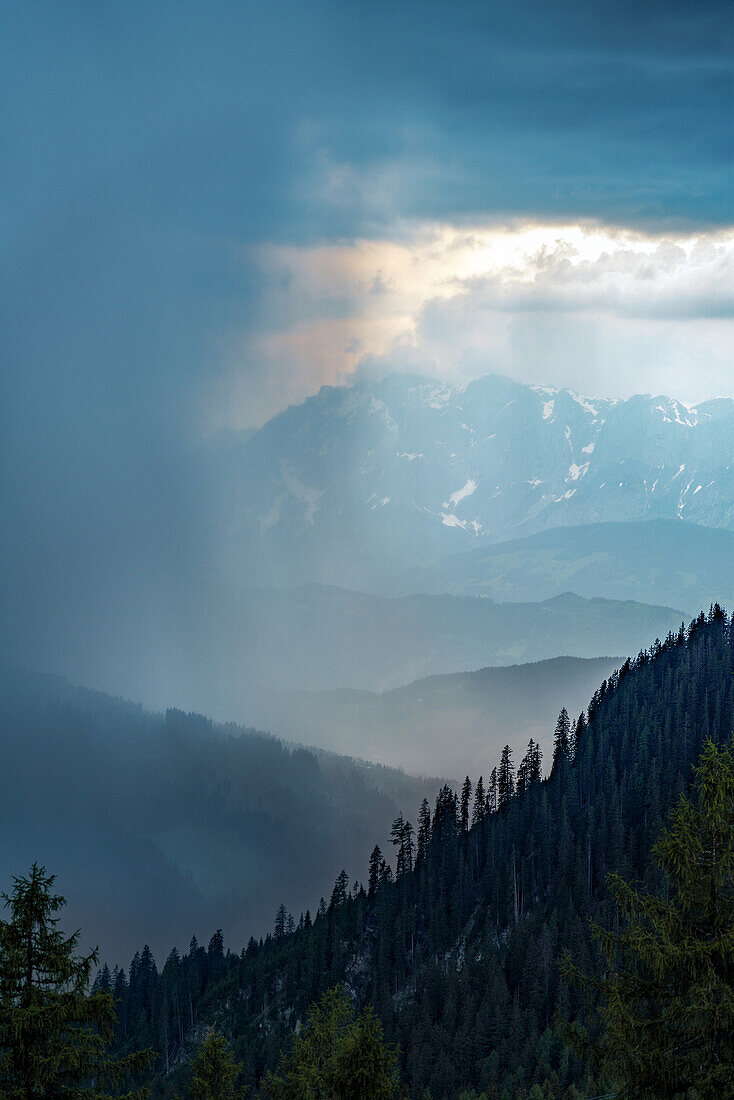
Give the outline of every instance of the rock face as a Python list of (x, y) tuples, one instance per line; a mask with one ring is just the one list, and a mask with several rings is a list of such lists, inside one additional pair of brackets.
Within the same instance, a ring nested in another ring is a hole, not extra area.
[(323, 388), (316, 396), (270, 420), (260, 431), (212, 450), (215, 518), (223, 560), (229, 576), (264, 583), (310, 579), (351, 585), (371, 585), (386, 570), (430, 564), (445, 555), (563, 525), (650, 518), (681, 518), (708, 526), (734, 528), (734, 400), (722, 398), (689, 408), (669, 397), (636, 396), (624, 401), (588, 400), (571, 391), (523, 385), (495, 375), (483, 377), (458, 390), (419, 376), (393, 375), (378, 382)]

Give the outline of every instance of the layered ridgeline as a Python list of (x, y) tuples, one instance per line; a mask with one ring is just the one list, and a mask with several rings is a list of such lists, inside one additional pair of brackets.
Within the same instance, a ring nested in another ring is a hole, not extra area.
[[(441, 790), (432, 810), (424, 803), (411, 829), (400, 817), (395, 824), (396, 857), (390, 870), (381, 852), (374, 851), (368, 868), (352, 869), (366, 878), (363, 886), (340, 874), (330, 898), (292, 922), (284, 907), (277, 915), (274, 935), (237, 953), (224, 953), (221, 935), (215, 933), (206, 949), (193, 942), (187, 955), (171, 954), (160, 972), (148, 950), (135, 957), (128, 973), (101, 976), (115, 986), (119, 1013), (118, 1044), (123, 1049), (151, 1043), (161, 1054), (163, 1068), (154, 1085), (159, 1094), (171, 1096), (186, 1076), (186, 1055), (212, 1023), (231, 1038), (253, 1086), (306, 1015), (309, 1004), (329, 987), (342, 982), (358, 1002), (372, 1003), (400, 1050), (400, 1068), (410, 1097), (456, 1097), (465, 1089), (484, 1090), (489, 1097), (594, 1095), (595, 1083), (563, 1046), (552, 1024), (556, 1011), (584, 1016), (583, 997), (568, 988), (559, 974), (559, 956), (566, 947), (587, 972), (603, 966), (589, 931), (589, 916), (606, 925), (616, 912), (606, 892), (605, 875), (614, 869), (655, 889), (663, 885), (649, 850), (674, 802), (687, 787), (705, 738), (726, 741), (734, 723), (734, 630), (718, 607), (627, 663), (598, 687), (583, 718), (569, 728), (560, 720), (551, 776), (542, 781), (533, 749), (515, 771), (507, 754), (497, 763), (497, 775), (457, 797), (448, 787)], [(546, 1082), (548, 1092), (529, 1091)]]
[(467, 596), (483, 596), (502, 601), (545, 601), (568, 591), (584, 597), (601, 597), (612, 600), (633, 600), (684, 608), (689, 617), (722, 597), (734, 605), (734, 531), (706, 527), (674, 519), (597, 523), (552, 529), (520, 539), (514, 539), (448, 556), (436, 566), (410, 571), (385, 579), (384, 590), (393, 594), (444, 593)]
[(733, 528), (734, 473), (730, 443), (734, 426), (734, 399), (718, 399), (690, 409), (668, 396), (636, 396), (624, 401), (589, 400), (571, 391), (524, 385), (490, 374), (458, 390), (418, 376), (393, 375), (380, 381), (324, 388), (314, 397), (276, 416), (257, 432), (231, 436), (211, 446), (208, 457), (212, 494), (210, 523), (225, 571), (233, 581), (270, 584), (316, 581), (367, 589), (402, 567), (432, 564), (447, 554), (557, 526), (649, 518), (679, 518), (714, 527)]
[[(637, 651), (652, 638), (663, 637), (686, 617), (683, 609), (627, 601), (580, 597), (567, 592), (542, 602), (497, 602), (489, 598), (446, 595), (411, 595), (394, 599), (330, 586), (310, 585), (279, 590), (193, 585), (181, 593), (162, 638), (137, 631), (134, 610), (93, 649), (86, 636), (80, 649), (72, 643), (55, 657), (48, 652), (48, 668), (73, 680), (142, 701), (148, 707), (162, 710), (174, 702), (180, 708), (251, 726), (269, 722), (268, 704), (274, 692), (350, 689), (383, 692), (427, 676), (544, 660), (558, 656), (605, 657)], [(305, 734), (290, 726), (286, 735), (300, 741), (307, 740)]]
[(61, 679), (0, 670), (0, 819), (3, 841), (0, 851), (0, 882), (37, 860), (53, 870), (69, 902), (68, 925), (83, 928), (85, 944), (100, 944), (103, 959), (126, 957), (142, 939), (158, 950), (189, 942), (193, 930), (202, 935), (219, 924), (233, 941), (269, 927), (274, 907), (283, 899), (293, 906), (319, 883), (326, 891), (342, 864), (363, 866), (378, 834), (386, 837), (394, 814), (437, 785), (384, 768), (284, 744), (265, 734), (232, 726), (218, 726), (203, 717), (174, 710), (155, 715), (122, 700), (73, 687)]
[(685, 612), (675, 608), (580, 597), (567, 593), (541, 603), (499, 603), (489, 599), (441, 595), (390, 599), (328, 586), (311, 585), (298, 588), (222, 592), (209, 617), (191, 615), (187, 658), (188, 685), (180, 684), (187, 708), (241, 715), (250, 722), (251, 697), (264, 689), (322, 690), (351, 689), (386, 691), (429, 675), (471, 670), (489, 666), (533, 662), (558, 656), (598, 657), (635, 652), (651, 638), (662, 637), (679, 626)]
[(432, 676), (383, 693), (352, 690), (274, 693), (254, 711), (253, 723), (291, 740), (298, 736), (309, 744), (362, 757), (419, 774), (429, 767), (432, 773), (453, 777), (479, 773), (506, 743), (520, 753), (532, 737), (547, 751), (552, 745), (553, 727), (562, 706), (578, 714), (600, 682), (622, 663), (620, 658), (592, 658), (558, 657), (538, 662)]

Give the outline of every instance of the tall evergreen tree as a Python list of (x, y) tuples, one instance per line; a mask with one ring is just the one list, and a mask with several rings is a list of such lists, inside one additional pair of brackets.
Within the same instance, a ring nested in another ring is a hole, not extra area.
[(370, 899), (374, 898), (380, 882), (381, 868), (383, 861), (381, 850), (377, 844), (373, 849), (369, 859), (368, 878), (368, 896)]
[(570, 736), (571, 732), (569, 714), (564, 706), (559, 715), (556, 725), (554, 735), (554, 748), (552, 766), (552, 774), (569, 761), (571, 754), (571, 747)]
[(430, 842), (431, 830), (431, 816), (429, 804), (427, 799), (423, 798), (419, 811), (418, 822), (416, 861), (417, 864), (425, 860)]
[(335, 881), (330, 902), (330, 907), (332, 910), (345, 903), (347, 899), (349, 884), (349, 876), (343, 868)]
[(497, 773), (497, 807), (500, 808), (508, 804), (514, 793), (514, 766), (512, 758), (512, 751), (508, 744), (502, 749), (500, 764)]
[(719, 747), (707, 740), (695, 772), (693, 798), (682, 796), (653, 852), (671, 887), (663, 893), (642, 892), (615, 873), (609, 881), (623, 923), (621, 933), (594, 927), (607, 963), (604, 977), (588, 977), (566, 958), (566, 977), (586, 987), (601, 999), (602, 1038), (593, 1044), (582, 1026), (571, 1027), (570, 1034), (578, 1047), (601, 1063), (619, 1096), (682, 1097), (691, 1094), (706, 1100), (727, 1095), (734, 1081), (734, 745)]
[(542, 751), (539, 743), (531, 740), (532, 750), (529, 754), (529, 770), (528, 779), (530, 787), (539, 784), (542, 780)]
[(403, 865), (406, 873), (410, 873), (413, 869), (414, 859), (414, 829), (410, 821), (405, 820), (403, 831)]
[(365, 1008), (357, 1015), (342, 987), (326, 991), (318, 1005), (312, 1006), (307, 1026), (301, 1034), (294, 1037), (292, 1048), (282, 1056), (276, 1073), (268, 1073), (262, 1082), (261, 1091), (266, 1100), (315, 1100), (320, 1097), (337, 1100), (395, 1100), (399, 1094), (396, 1053), (385, 1044), (380, 1023), (370, 1008)]
[(470, 809), (472, 790), (472, 784), (468, 774), (465, 779), (462, 787), (460, 805), (460, 824), (463, 833), (467, 833), (469, 829), (470, 819)]
[(529, 740), (527, 752), (518, 766), (516, 784), (516, 793), (521, 796), (531, 785), (534, 766), (535, 743), (533, 739)]
[(277, 939), (282, 939), (286, 934), (287, 911), (283, 902), (278, 907), (274, 921), (274, 937)]
[(410, 822), (405, 820), (401, 812), (393, 822), (391, 830), (391, 838), (393, 845), (397, 846), (396, 874), (398, 878), (412, 871), (413, 865), (413, 839), (414, 831)]
[(484, 818), (486, 814), (485, 795), (483, 778), (480, 774), (475, 790), (474, 803), (472, 817), (472, 827), (478, 825)]
[(236, 1081), (242, 1070), (242, 1065), (236, 1061), (231, 1048), (225, 1037), (216, 1031), (209, 1034), (199, 1049), (192, 1063), (193, 1074), (189, 1090), (192, 1100), (238, 1100), (245, 1096), (246, 1089), (236, 1087)]
[[(57, 927), (59, 919), (56, 915), (66, 903), (64, 897), (51, 893), (55, 877), (34, 863), (28, 875), (14, 878), (12, 895), (2, 894), (11, 919), (0, 922), (0, 1095), (6, 1100), (35, 1100), (83, 1096), (89, 1100), (101, 1100), (113, 1094), (119, 1097), (122, 1086), (148, 1067), (152, 1056), (147, 1052), (135, 1053), (121, 1059), (112, 1058), (107, 1050), (113, 1037), (116, 1015), (114, 997), (107, 987), (88, 993), (92, 971), (97, 959), (96, 950), (85, 956), (76, 954), (79, 932), (66, 938)], [(126, 1100), (137, 1100), (149, 1094), (145, 1087), (125, 1092)]]
[(486, 798), (486, 808), (488, 814), (494, 813), (498, 807), (498, 776), (497, 769), (493, 767), (489, 780)]

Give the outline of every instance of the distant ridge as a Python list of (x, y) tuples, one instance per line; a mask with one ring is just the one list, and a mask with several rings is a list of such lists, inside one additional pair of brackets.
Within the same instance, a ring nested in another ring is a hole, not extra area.
[(568, 589), (584, 597), (597, 596), (679, 606), (690, 615), (695, 608), (717, 602), (734, 606), (734, 531), (706, 527), (675, 519), (649, 519), (641, 521), (609, 522), (559, 528), (449, 556), (435, 566), (421, 570), (410, 570), (385, 582), (384, 590), (393, 594), (448, 592), (463, 595), (483, 595), (496, 600), (545, 600)]
[(478, 775), (508, 742), (517, 755), (523, 753), (531, 737), (540, 743), (546, 755), (552, 752), (552, 734), (559, 711), (564, 705), (575, 715), (583, 709), (599, 683), (624, 663), (623, 657), (556, 657), (533, 663), (484, 668), (474, 671), (430, 676), (382, 693), (341, 689), (328, 692), (277, 692), (261, 703), (256, 713), (257, 722), (292, 740), (298, 729), (309, 743), (361, 755), (414, 772), (424, 771), (429, 760), (431, 769), (459, 781), (466, 772)]
[(324, 387), (316, 396), (279, 414), (257, 432), (207, 454), (216, 500), (217, 539), (230, 579), (241, 579), (247, 571), (255, 584), (331, 580), (357, 589), (377, 585), (386, 573), (436, 563), (447, 554), (559, 526), (650, 518), (681, 518), (711, 527), (734, 528), (734, 466), (730, 456), (734, 429), (734, 399), (721, 398), (690, 408), (668, 396), (638, 395), (622, 401), (588, 400), (573, 391), (526, 385), (492, 374), (457, 389), (420, 376), (395, 374), (376, 382), (360, 381), (346, 387)]

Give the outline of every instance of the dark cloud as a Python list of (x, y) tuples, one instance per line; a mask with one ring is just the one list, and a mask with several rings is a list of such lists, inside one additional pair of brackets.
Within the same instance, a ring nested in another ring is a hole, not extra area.
[[(189, 541), (206, 557), (204, 488), (192, 490), (184, 458), (226, 335), (261, 326), (265, 286), (241, 249), (263, 241), (302, 243), (396, 231), (401, 220), (523, 216), (590, 218), (644, 227), (712, 225), (731, 222), (733, 114), (732, 21), (724, 3), (428, 3), (104, 3), (5, 3), (0, 61), (2, 161), (0, 289), (2, 293), (3, 570), (12, 605), (11, 628), (37, 636), (54, 601), (62, 610), (97, 576), (100, 589), (167, 572)], [(256, 392), (259, 364), (245, 365)]]

